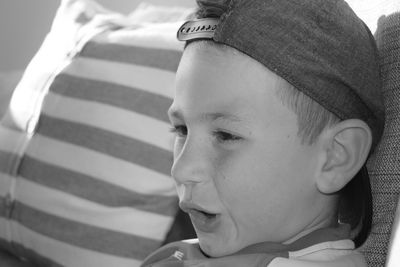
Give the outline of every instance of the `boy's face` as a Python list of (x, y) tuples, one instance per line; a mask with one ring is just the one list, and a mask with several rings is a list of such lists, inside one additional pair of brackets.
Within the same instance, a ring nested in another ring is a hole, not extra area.
[(318, 160), (315, 145), (303, 145), (297, 134), (297, 116), (286, 107), (276, 95), (276, 87), (283, 85), (282, 80), (259, 63), (249, 57), (229, 49), (222, 50), (213, 46), (190, 44), (185, 51), (177, 75), (176, 94), (169, 113), (173, 125), (177, 133), (174, 149), (174, 162), (172, 173), (177, 185), (181, 208), (189, 213), (197, 233), (202, 250), (209, 255), (214, 257), (232, 254), (252, 244), (263, 242), (284, 242), (302, 235), (326, 223), (324, 216), (326, 204), (315, 186), (315, 164)]

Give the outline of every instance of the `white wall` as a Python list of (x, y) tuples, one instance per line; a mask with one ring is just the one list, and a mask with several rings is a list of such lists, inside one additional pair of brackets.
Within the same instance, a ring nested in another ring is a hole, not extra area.
[(54, 11), (58, 5), (58, 1), (54, 0), (0, 0), (0, 71), (9, 71), (24, 68), (39, 46), (50, 26)]
[[(24, 69), (39, 47), (44, 37), (49, 30), (56, 10), (60, 2), (59, 0), (0, 0), (0, 72), (11, 72)], [(139, 2), (148, 2), (166, 5), (178, 5), (189, 6), (194, 5), (194, 0), (97, 0), (106, 7), (126, 14), (133, 10)]]

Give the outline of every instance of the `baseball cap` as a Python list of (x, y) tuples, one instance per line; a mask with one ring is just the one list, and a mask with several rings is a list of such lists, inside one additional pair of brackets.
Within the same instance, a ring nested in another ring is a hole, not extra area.
[(341, 0), (242, 0), (216, 1), (198, 1), (201, 8), (202, 2), (211, 2), (215, 9), (221, 9), (219, 17), (216, 13), (198, 12), (197, 19), (184, 23), (178, 32), (178, 39), (184, 41), (191, 41), (203, 39), (210, 39), (217, 43), (227, 45), (236, 49), (260, 62), (308, 96), (341, 119), (360, 119), (366, 122), (372, 131), (373, 139), (372, 149), (376, 146), (383, 132), (384, 120), (384, 110), (381, 92), (381, 82), (379, 68), (379, 58), (374, 38), (366, 25), (356, 15), (345, 1)]

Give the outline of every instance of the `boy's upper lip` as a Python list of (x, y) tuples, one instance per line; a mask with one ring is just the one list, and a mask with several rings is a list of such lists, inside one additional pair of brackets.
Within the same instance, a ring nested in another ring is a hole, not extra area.
[(182, 201), (184, 202), (180, 202), (179, 205), (182, 210), (187, 213), (190, 213), (190, 210), (197, 210), (205, 213), (212, 214), (217, 214), (216, 212), (210, 211), (210, 210), (199, 205), (195, 203), (189, 202), (188, 202)]

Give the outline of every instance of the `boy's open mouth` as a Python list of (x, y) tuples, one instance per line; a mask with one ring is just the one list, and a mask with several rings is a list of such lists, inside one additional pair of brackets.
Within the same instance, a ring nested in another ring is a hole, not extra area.
[(220, 214), (212, 213), (196, 205), (181, 203), (181, 209), (190, 215), (191, 220), (196, 230), (198, 230), (204, 232), (211, 232), (215, 230), (218, 226), (220, 223)]
[(190, 216), (192, 222), (196, 230), (207, 233), (215, 231), (218, 226), (220, 223), (220, 215), (218, 214), (214, 214), (210, 213), (200, 210), (194, 209), (190, 209), (188, 212)]
[(216, 214), (208, 213), (204, 211), (195, 209), (193, 209), (188, 212), (189, 214), (198, 213), (202, 214), (202, 216), (204, 216), (208, 219), (212, 219), (216, 217)]

